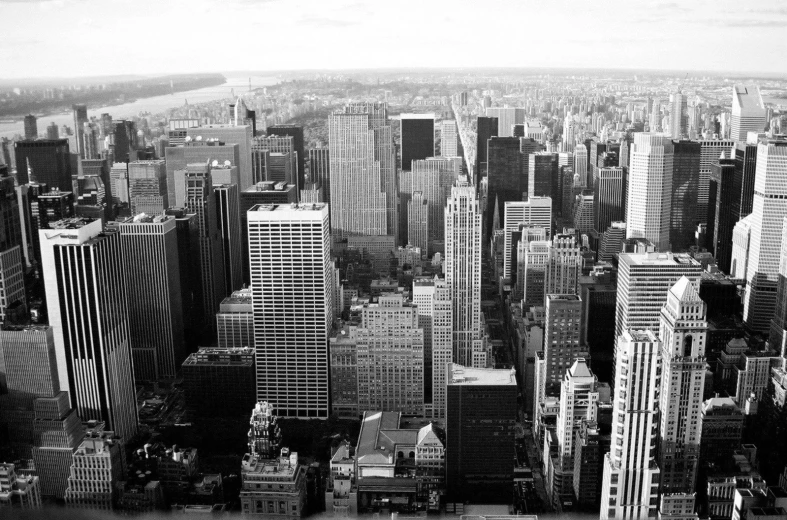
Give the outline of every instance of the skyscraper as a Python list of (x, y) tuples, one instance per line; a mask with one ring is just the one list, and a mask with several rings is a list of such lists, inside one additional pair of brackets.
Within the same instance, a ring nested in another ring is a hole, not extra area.
[(50, 140), (46, 139), (15, 141), (14, 146), (18, 184), (22, 185), (34, 181), (38, 183), (47, 184), (49, 188), (57, 188), (64, 192), (72, 190), (72, 175), (68, 139), (62, 139)]
[(412, 161), (417, 160), (422, 160), (435, 155), (434, 129), (435, 123), (435, 118), (434, 114), (401, 114), (401, 170), (412, 170)]
[(748, 132), (763, 132), (766, 125), (766, 109), (758, 86), (748, 86), (734, 85), (732, 88), (732, 106), (730, 138), (737, 141), (746, 141)]
[(723, 139), (699, 139), (700, 149), (698, 193), (696, 205), (696, 213), (697, 221), (701, 223), (706, 223), (708, 211), (709, 195), (709, 188), (711, 169), (711, 165), (717, 161), (722, 153), (728, 153), (736, 144), (733, 140)]
[(330, 161), (328, 148), (309, 149), (309, 177), (310, 181), (321, 185), (324, 199), (320, 202), (330, 202)]
[(514, 233), (523, 227), (542, 227), (545, 231), (544, 236), (548, 239), (551, 235), (551, 228), (552, 214), (551, 199), (547, 197), (530, 197), (524, 202), (506, 202), (504, 209), (504, 247), (503, 278), (511, 278), (516, 262), (516, 244), (513, 239)]
[(558, 155), (550, 152), (536, 152), (529, 155), (529, 166), (527, 175), (528, 187), (527, 192), (529, 197), (538, 196), (542, 196), (551, 197), (553, 202), (553, 214), (559, 208), (562, 200), (562, 194), (558, 193)]
[(408, 204), (408, 228), (408, 244), (420, 248), (423, 254), (428, 255), (429, 232), (428, 227), (428, 206), (422, 192), (418, 191), (412, 193), (412, 198)]
[(128, 313), (125, 295), (126, 274), (123, 268), (120, 235), (116, 232), (102, 233), (101, 220), (69, 219), (54, 223), (51, 229), (39, 230), (41, 247), (43, 274), (49, 320), (54, 333), (60, 389), (69, 392), (73, 405), (82, 419), (103, 421), (126, 438), (132, 438), (137, 428), (137, 413), (129, 336)]
[(331, 177), (330, 204), (331, 231), (335, 238), (341, 239), (353, 235), (364, 235), (373, 236), (388, 235), (397, 236), (398, 220), (398, 192), (392, 129), (387, 114), (387, 106), (383, 104), (354, 103), (345, 107), (344, 111), (331, 114), (329, 118), (330, 173)]
[(453, 361), (463, 365), (481, 368), (486, 367), (486, 354), (482, 346), (481, 331), (481, 219), (475, 188), (467, 184), (467, 180), (460, 180), (452, 190), (446, 209), (445, 222), (445, 257), (444, 270), (447, 283), (451, 290), (453, 307), (454, 352)]
[(740, 191), (739, 196), (739, 212), (740, 218), (743, 218), (751, 213), (752, 211), (757, 163), (757, 147), (758, 141), (755, 133), (752, 139), (747, 138), (746, 142), (737, 142), (734, 149), (735, 157), (735, 185), (739, 187)]
[(525, 163), (526, 156), (520, 152), (520, 139), (513, 137), (492, 137), (488, 142), (487, 193), (487, 210), (485, 226), (486, 243), (492, 235), (493, 220), (497, 218), (501, 220), (505, 217), (499, 213), (495, 215), (495, 211), (502, 212), (507, 202), (521, 201), (524, 193), (528, 188), (528, 182)]
[(539, 400), (543, 400), (544, 395), (559, 396), (561, 382), (565, 374), (566, 367), (571, 367), (577, 359), (584, 358), (588, 355), (587, 346), (581, 343), (582, 300), (575, 294), (547, 294), (545, 298), (545, 310), (544, 353), (543, 384)]
[(76, 153), (80, 155), (81, 158), (86, 158), (85, 149), (85, 143), (84, 124), (88, 122), (87, 106), (84, 104), (76, 104), (72, 105), (74, 121), (74, 131), (76, 146)]
[(687, 133), (687, 101), (685, 95), (679, 91), (670, 95), (670, 134), (672, 138), (677, 139), (684, 137)]
[(128, 305), (128, 318), (135, 381), (157, 381), (161, 379), (174, 379), (180, 365), (185, 357), (180, 279), (180, 265), (177, 242), (175, 217), (167, 215), (150, 216), (141, 214), (119, 223), (125, 273), (128, 281), (126, 285)]
[[(236, 163), (234, 160), (231, 164), (239, 166), (239, 191), (246, 189), (254, 184), (252, 173), (252, 127), (248, 125), (204, 125), (196, 127), (190, 127), (186, 129), (187, 135), (194, 143), (199, 137), (202, 142), (211, 139), (214, 143), (220, 142), (230, 146), (237, 144), (239, 159)], [(185, 157), (186, 163), (197, 162), (196, 157)], [(210, 157), (213, 159), (223, 160), (218, 157)]]
[(297, 183), (293, 182), (302, 190), (305, 185), (305, 174), (306, 154), (304, 144), (304, 131), (302, 126), (290, 124), (275, 124), (267, 127), (267, 132), (269, 136), (292, 136), (294, 141), (293, 145), (297, 163)]
[(221, 302), (219, 311), (216, 315), (218, 344), (219, 348), (227, 349), (249, 347), (254, 347), (254, 331), (252, 297), (250, 287), (235, 291)]
[(626, 215), (627, 231), (627, 238), (647, 238), (661, 251), (669, 251), (669, 235), (671, 220), (673, 157), (673, 143), (668, 136), (660, 134), (636, 133), (631, 155), (631, 166), (628, 185), (628, 199)]
[(0, 177), (0, 323), (4, 321), (6, 308), (11, 304), (19, 300), (24, 301), (25, 297), (22, 238), (19, 207), (12, 177)]
[(771, 139), (758, 143), (757, 165), (754, 192), (749, 258), (746, 275), (747, 282), (744, 303), (744, 320), (754, 331), (766, 332), (775, 311), (776, 296), (780, 251), (780, 244), (783, 221), (787, 213), (787, 139)]
[(217, 223), (221, 239), (222, 251), (225, 273), (225, 291), (229, 292), (240, 289), (243, 283), (243, 254), (244, 248), (242, 242), (242, 232), (240, 214), (240, 202), (238, 190), (238, 186), (234, 184), (212, 184), (216, 200)]
[[(461, 158), (448, 159), (435, 157), (424, 160), (413, 161), (413, 170), (411, 174), (413, 192), (418, 191), (422, 192), (427, 204), (429, 241), (427, 255), (431, 257), (436, 252), (444, 252), (445, 244), (444, 228), (446, 205), (452, 189), (461, 171)], [(402, 205), (405, 202), (403, 196)]]
[(153, 215), (162, 214), (169, 206), (169, 200), (167, 191), (166, 162), (163, 160), (136, 161), (128, 163), (128, 186), (131, 214), (136, 215), (143, 213)]
[(693, 493), (696, 483), (700, 449), (702, 397), (704, 390), (707, 336), (706, 305), (700, 298), (697, 287), (684, 275), (667, 293), (667, 300), (661, 311), (659, 337), (662, 344), (662, 385), (660, 393), (660, 428), (659, 465), (661, 472), (660, 493)]
[(581, 246), (577, 239), (576, 235), (560, 233), (553, 236), (546, 267), (546, 275), (544, 289), (545, 295), (554, 294), (577, 294), (577, 286), (582, 266)]
[(654, 253), (624, 253), (619, 255), (618, 291), (615, 330), (616, 337), (621, 335), (626, 329), (658, 331), (661, 309), (667, 297), (667, 291), (684, 275), (693, 283), (698, 284), (702, 266), (688, 254)]
[(330, 244), (328, 208), (326, 204), (259, 205), (249, 210), (247, 217), (251, 264), (251, 283), (257, 369), (257, 399), (270, 401), (280, 417), (327, 418), (329, 413), (328, 336), (331, 327), (333, 308), (333, 269), (330, 257)]
[(502, 137), (513, 137), (513, 126), (519, 124), (525, 123), (525, 119), (526, 113), (525, 108), (503, 107), (490, 107), (486, 109), (486, 116), (498, 119), (498, 127), (496, 135)]
[(588, 186), (592, 185), (592, 170), (588, 168), (588, 159), (589, 155), (585, 144), (580, 143), (575, 146), (574, 153), (574, 174), (579, 176), (579, 179), (583, 186)]
[(658, 429), (659, 395), (661, 380), (661, 344), (651, 330), (635, 330), (631, 329), (618, 336), (616, 345), (615, 396), (613, 406), (613, 416), (611, 450), (604, 456), (604, 464), (600, 516), (600, 520), (615, 519), (645, 520), (656, 516), (659, 478), (659, 469), (656, 463), (656, 445)]
[(597, 175), (594, 180), (593, 203), (594, 216), (593, 227), (599, 233), (604, 233), (613, 222), (622, 221), (625, 217), (625, 199), (627, 179), (627, 170), (621, 167), (605, 167), (597, 169)]
[(475, 167), (473, 173), (474, 178), (472, 180), (475, 184), (476, 188), (480, 187), (481, 179), (487, 175), (487, 143), (489, 139), (498, 135), (498, 117), (490, 117), (478, 116), (477, 121), (476, 158)]
[(442, 120), (440, 126), (441, 132), (440, 155), (444, 157), (454, 157), (459, 155), (458, 136), (457, 124), (455, 120)]
[(27, 140), (33, 140), (38, 138), (37, 121), (36, 117), (31, 114), (24, 117), (24, 138)]
[(413, 304), (417, 306), (418, 326), (424, 330), (424, 415), (433, 419), (445, 419), (447, 383), (445, 366), (452, 361), (452, 337), (453, 333), (452, 320), (452, 305), (451, 292), (445, 280), (436, 277), (432, 279), (425, 278), (413, 280)]
[(523, 296), (523, 307), (544, 306), (546, 275), (547, 266), (549, 262), (551, 246), (548, 240), (537, 240), (528, 242), (520, 241), (520, 248), (518, 248), (518, 262), (517, 287), (521, 287), (521, 292)]
[(684, 140), (673, 140), (673, 163), (671, 197), (671, 212), (669, 242), (671, 251), (686, 251), (694, 242), (694, 233), (698, 221), (705, 221), (706, 216), (698, 214), (698, 209), (700, 162), (700, 144), (694, 141)]
[[(186, 191), (185, 206), (189, 212), (195, 214), (199, 236), (199, 245), (200, 261), (202, 272), (202, 285), (203, 307), (206, 316), (214, 316), (221, 301), (227, 294), (227, 288), (225, 284), (225, 271), (223, 251), (220, 230), (218, 223), (216, 196), (213, 188), (210, 170), (206, 164), (192, 164), (187, 166), (185, 174), (185, 187)], [(212, 319), (207, 325), (212, 332), (214, 323)]]
[(298, 175), (298, 155), (295, 135), (276, 135), (272, 134), (264, 137), (255, 137), (252, 141), (252, 179), (255, 184), (264, 181), (284, 182), (295, 185), (298, 189), (303, 187)]
[(714, 255), (718, 268), (729, 275), (732, 253), (732, 238), (734, 226), (739, 219), (740, 193), (740, 187), (735, 185), (736, 178), (735, 171), (735, 159), (721, 156), (717, 162), (711, 165), (710, 187), (709, 191), (708, 234), (711, 238), (711, 251)]
[[(770, 325), (770, 334), (769, 339), (771, 347), (781, 354), (782, 357), (787, 357), (787, 239), (787, 226), (783, 226), (782, 233), (781, 252), (779, 262), (776, 303), (774, 315)], [(783, 222), (787, 223), (787, 216)]]

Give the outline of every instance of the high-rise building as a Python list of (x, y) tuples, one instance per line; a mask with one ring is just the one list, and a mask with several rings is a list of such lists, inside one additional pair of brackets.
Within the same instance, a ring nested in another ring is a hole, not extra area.
[(732, 238), (734, 226), (739, 219), (740, 193), (739, 186), (735, 186), (735, 159), (722, 155), (718, 161), (711, 165), (710, 187), (709, 191), (708, 234), (711, 238), (711, 245), (710, 250), (714, 255), (718, 268), (729, 275), (732, 253)]
[(594, 179), (593, 204), (593, 228), (599, 233), (604, 233), (613, 222), (622, 221), (625, 217), (625, 203), (628, 173), (626, 168), (618, 167), (604, 167), (596, 170), (596, 175)]
[(217, 224), (219, 229), (225, 273), (225, 291), (228, 292), (240, 289), (243, 283), (243, 251), (248, 249), (243, 247), (240, 211), (240, 201), (237, 184), (216, 184), (213, 175), (215, 168), (211, 172), (214, 183), (213, 187), (216, 203)]
[(574, 229), (578, 232), (584, 234), (589, 234), (594, 228), (593, 220), (594, 214), (594, 196), (592, 191), (585, 190), (582, 194), (577, 195), (574, 209), (573, 222)]
[(509, 370), (471, 368), (451, 363), (448, 367), (447, 380), (446, 444), (446, 472), (447, 498), (448, 502), (504, 503), (510, 500), (512, 494), (513, 472), (512, 455), (517, 414), (516, 409), (517, 385), (513, 369)]
[(33, 425), (35, 439), (32, 455), (36, 470), (41, 482), (41, 492), (43, 496), (62, 500), (65, 496), (73, 455), (83, 438), (84, 430), (80, 419), (71, 405), (68, 393), (62, 391), (53, 396), (37, 398), (34, 403), (34, 412), (35, 418)]
[(735, 178), (734, 185), (740, 188), (739, 199), (739, 212), (740, 218), (743, 218), (751, 213), (752, 211), (757, 163), (757, 148), (758, 141), (757, 136), (756, 134), (749, 136), (745, 142), (736, 142), (734, 150), (735, 156)]
[(128, 311), (125, 297), (126, 273), (123, 268), (121, 240), (117, 232), (102, 233), (102, 221), (73, 218), (54, 223), (51, 229), (40, 229), (42, 268), (49, 320), (54, 332), (60, 389), (69, 392), (73, 404), (82, 420), (99, 420), (128, 439), (134, 436), (137, 426), (137, 413), (129, 336)]
[(428, 256), (429, 231), (428, 226), (428, 205), (421, 191), (416, 191), (412, 193), (412, 198), (408, 203), (407, 213), (408, 217), (407, 229), (408, 233), (408, 244), (419, 248)]
[(546, 274), (550, 256), (551, 244), (548, 240), (538, 240), (527, 243), (520, 241), (522, 247), (518, 249), (518, 262), (517, 287), (521, 286), (521, 293), (523, 297), (523, 307), (527, 308), (544, 305)]
[(87, 106), (84, 104), (75, 104), (72, 106), (74, 121), (74, 130), (76, 146), (76, 153), (80, 155), (81, 158), (86, 158), (84, 126), (89, 121), (87, 111)]
[(536, 152), (529, 155), (528, 182), (527, 197), (540, 196), (551, 197), (553, 205), (553, 214), (557, 214), (562, 206), (562, 193), (559, 193), (559, 181), (558, 158), (557, 154), (549, 152)]
[(188, 212), (185, 208), (169, 208), (164, 214), (175, 217), (180, 271), (181, 300), (184, 329), (184, 335), (187, 351), (196, 348), (203, 340), (206, 322), (214, 317), (206, 315), (203, 308), (202, 283), (202, 268), (200, 256), (200, 235), (196, 215)]
[(656, 462), (656, 444), (658, 431), (659, 391), (661, 380), (661, 344), (652, 331), (627, 329), (618, 337), (616, 346), (615, 395), (613, 401), (613, 415), (611, 448), (604, 458), (604, 465), (600, 516), (601, 520), (614, 519), (645, 520), (656, 516), (660, 472)]
[(24, 117), (24, 139), (29, 140), (34, 140), (38, 138), (37, 119), (34, 115), (30, 114)]
[(659, 335), (662, 345), (662, 384), (660, 394), (660, 426), (659, 465), (661, 472), (660, 493), (694, 493), (699, 460), (702, 423), (701, 416), (705, 377), (705, 353), (707, 342), (706, 304), (700, 298), (696, 285), (684, 276), (667, 292), (667, 300), (661, 311)]
[(194, 140), (190, 137), (180, 146), (169, 146), (165, 148), (165, 153), (167, 173), (167, 191), (170, 207), (185, 205), (185, 187), (182, 172), (186, 170), (189, 164), (210, 164), (212, 169), (217, 165), (225, 165), (229, 162), (231, 179), (217, 179), (216, 183), (238, 184), (240, 191), (241, 179), (240, 167), (236, 172), (230, 166), (240, 166), (241, 147), (236, 144), (230, 144), (213, 138), (205, 140)]
[(113, 431), (101, 431), (99, 432), (88, 432), (73, 455), (73, 462), (71, 466), (65, 498), (66, 506), (75, 508), (110, 511), (114, 509), (114, 499), (116, 492), (116, 488), (124, 473), (124, 447)]
[(762, 332), (767, 331), (775, 311), (782, 225), (787, 212), (787, 139), (773, 139), (759, 142), (752, 215), (750, 246), (746, 276), (747, 281), (744, 302), (744, 322), (754, 330)]
[(250, 250), (251, 281), (257, 372), (257, 399), (270, 401), (279, 415), (286, 417), (327, 418), (329, 411), (328, 337), (333, 315), (333, 268), (331, 264), (328, 207), (324, 204), (300, 205), (257, 205), (247, 213)]
[(167, 215), (150, 216), (141, 214), (119, 223), (125, 275), (128, 281), (126, 287), (128, 306), (128, 319), (135, 381), (157, 381), (163, 379), (174, 379), (180, 365), (185, 357), (180, 278), (180, 262), (178, 253), (175, 217)]
[(747, 141), (747, 132), (764, 132), (766, 124), (766, 109), (758, 86), (748, 86), (734, 85), (732, 88), (732, 108), (730, 138), (736, 141)]
[[(187, 136), (191, 138), (191, 142), (211, 140), (215, 143), (226, 143), (231, 149), (234, 145), (238, 145), (238, 161), (232, 161), (232, 165), (237, 165), (239, 169), (239, 191), (246, 189), (254, 184), (252, 173), (252, 127), (248, 125), (204, 125), (186, 128)], [(190, 157), (187, 152), (185, 163), (200, 162), (206, 161), (195, 157)], [(212, 160), (227, 160), (230, 158), (208, 157)], [(176, 165), (175, 169), (183, 168)], [(169, 162), (169, 155), (166, 160)], [(170, 170), (168, 165), (168, 175)]]
[(271, 135), (261, 137), (255, 137), (252, 142), (252, 158), (253, 180), (254, 184), (264, 181), (285, 182), (296, 186), (296, 190), (303, 187), (298, 176), (298, 154), (296, 144), (296, 139), (294, 135)]
[[(429, 258), (436, 252), (444, 252), (445, 244), (444, 228), (446, 205), (452, 189), (461, 171), (462, 158), (446, 158), (436, 157), (413, 161), (412, 180), (411, 192), (420, 191), (426, 201), (428, 214), (428, 224), (429, 242), (426, 254)], [(405, 205), (405, 196), (402, 196), (401, 205)]]
[(32, 182), (47, 184), (49, 188), (57, 188), (64, 192), (72, 190), (72, 171), (68, 139), (40, 139), (36, 140), (14, 141), (14, 151), (17, 175), (17, 182), (20, 186)]
[(506, 202), (504, 208), (504, 247), (503, 278), (511, 278), (517, 261), (516, 248), (517, 244), (513, 240), (514, 234), (522, 227), (539, 227), (545, 229), (544, 237), (549, 238), (551, 234), (552, 210), (551, 199), (547, 197), (530, 197), (524, 202)]
[(473, 181), (477, 189), (480, 185), (481, 179), (487, 175), (487, 143), (489, 139), (498, 135), (498, 117), (492, 117), (478, 116), (477, 121), (476, 148), (476, 161), (473, 173)]
[(694, 244), (694, 234), (697, 222), (705, 220), (705, 215), (699, 215), (697, 209), (699, 186), (700, 144), (694, 141), (686, 140), (673, 140), (673, 166), (672, 177), (670, 234), (669, 238), (671, 251), (684, 251)]
[(744, 423), (744, 415), (732, 397), (713, 397), (703, 402), (701, 413), (701, 430), (700, 459), (706, 461), (723, 460), (733, 455), (734, 451), (740, 448), (743, 435)]
[(126, 120), (111, 120), (112, 131), (110, 137), (110, 148), (115, 162), (127, 163), (137, 159), (137, 150), (138, 146), (136, 125), (134, 121)]
[(219, 418), (235, 418), (244, 416), (256, 402), (256, 378), (253, 347), (201, 347), (198, 352), (190, 354), (182, 364), (183, 385), (187, 409), (198, 418), (212, 422)]
[(512, 137), (514, 124), (525, 124), (526, 108), (502, 107), (488, 107), (485, 115), (489, 118), (494, 118), (498, 120), (497, 132), (495, 135), (502, 137)]
[(525, 163), (526, 157), (520, 150), (520, 139), (512, 137), (493, 137), (488, 140), (487, 177), (487, 209), (485, 221), (485, 243), (493, 235), (493, 221), (496, 217), (501, 220), (505, 217), (500, 213), (504, 208), (507, 202), (515, 202), (523, 200), (523, 194), (528, 188), (528, 181)]
[(444, 157), (454, 157), (459, 156), (459, 144), (457, 124), (455, 120), (443, 120), (440, 124), (441, 137), (440, 148), (440, 155)]
[(671, 222), (672, 206), (673, 143), (671, 139), (663, 134), (636, 133), (631, 155), (631, 166), (629, 174), (627, 212), (626, 210), (627, 238), (647, 238), (661, 251), (669, 251), (669, 234)]
[[(128, 176), (128, 163), (124, 163), (114, 162), (110, 170), (110, 189), (113, 204), (117, 204), (130, 203), (129, 195)], [(170, 197), (170, 204), (174, 204), (175, 197), (174, 184), (171, 191), (168, 184), (168, 197)]]
[(481, 258), (482, 254), (481, 229), (481, 214), (475, 188), (461, 179), (453, 189), (446, 208), (445, 229), (445, 251), (444, 270), (447, 283), (451, 290), (453, 307), (454, 352), (453, 361), (466, 366), (481, 368), (486, 367), (486, 353), (483, 348), (481, 334)]
[[(778, 271), (775, 311), (770, 326), (770, 332), (769, 339), (771, 347), (781, 354), (782, 357), (787, 357), (787, 247), (787, 227), (783, 226)], [(783, 222), (787, 222), (786, 216)]]
[(60, 135), (60, 130), (56, 123), (52, 122), (51, 124), (46, 127), (46, 139), (59, 139)]
[(255, 347), (252, 297), (251, 288), (245, 288), (235, 291), (223, 300), (216, 315), (218, 343), (219, 347), (224, 349), (250, 347)]
[(579, 176), (579, 181), (584, 186), (592, 186), (592, 170), (588, 168), (588, 164), (589, 156), (587, 147), (582, 143), (578, 143), (574, 150), (574, 174)]
[(424, 332), (424, 416), (437, 420), (444, 420), (446, 409), (446, 387), (447, 383), (445, 366), (451, 362), (453, 353), (452, 344), (453, 329), (452, 324), (452, 307), (451, 292), (445, 280), (436, 277), (432, 279), (425, 278), (413, 280), (413, 304), (417, 307), (418, 325)]
[(128, 163), (128, 190), (131, 214), (136, 215), (143, 213), (151, 215), (157, 215), (163, 213), (169, 206), (165, 160), (136, 161)]
[(401, 170), (412, 170), (412, 161), (417, 160), (422, 160), (435, 155), (435, 141), (434, 137), (435, 127), (435, 114), (401, 114), (400, 118), (401, 126)]
[(546, 275), (544, 289), (545, 295), (554, 294), (577, 294), (577, 286), (582, 266), (581, 246), (578, 242), (575, 234), (556, 234), (552, 240), (546, 267)]
[(322, 186), (324, 199), (319, 202), (330, 202), (330, 161), (328, 148), (317, 148), (308, 150), (309, 156), (309, 180)]
[[(225, 284), (225, 273), (224, 258), (218, 216), (218, 210), (209, 167), (205, 164), (189, 164), (185, 173), (185, 206), (189, 212), (195, 214), (197, 227), (199, 234), (199, 245), (200, 263), (202, 271), (202, 283), (203, 309), (206, 316), (214, 316), (222, 299), (227, 295), (227, 288)], [(212, 319), (206, 325), (212, 332), (214, 323)]]
[(0, 510), (7, 509), (18, 510), (33, 510), (41, 508), (42, 504), (41, 499), (41, 489), (39, 477), (28, 472), (22, 473), (17, 473), (15, 464), (2, 463), (0, 466)]
[(545, 301), (546, 313), (544, 339), (544, 375), (543, 384), (540, 390), (539, 401), (543, 401), (545, 395), (559, 396), (561, 382), (565, 373), (566, 367), (571, 367), (576, 359), (588, 357), (587, 348), (581, 340), (582, 301), (576, 294), (546, 294)]
[(346, 106), (342, 112), (330, 114), (328, 125), (330, 153), (330, 172), (331, 176), (330, 203), (331, 232), (335, 238), (342, 239), (352, 235), (368, 235), (372, 236), (389, 235), (396, 237), (398, 232), (398, 193), (393, 135), (385, 104), (354, 103)]
[(298, 182), (292, 182), (302, 189), (305, 185), (305, 174), (306, 156), (304, 144), (304, 131), (302, 126), (291, 124), (275, 124), (267, 127), (268, 136), (289, 136), (293, 137), (293, 143), (297, 164), (297, 175), (295, 176)]
[(6, 308), (13, 303), (19, 301), (25, 302), (23, 239), (19, 208), (13, 177), (0, 177), (0, 323), (4, 322)]
[(701, 223), (706, 223), (708, 211), (709, 197), (709, 189), (711, 170), (712, 164), (718, 161), (721, 153), (729, 153), (736, 145), (735, 141), (727, 139), (699, 139), (700, 149), (699, 174), (698, 192), (696, 204), (696, 220)]
[(615, 331), (616, 338), (628, 329), (658, 331), (661, 309), (667, 297), (667, 291), (684, 275), (693, 283), (698, 284), (702, 268), (699, 262), (686, 254), (661, 253), (651, 252), (649, 253), (623, 253), (619, 255), (618, 289)]
[[(378, 304), (366, 304), (361, 311), (361, 322), (359, 326), (340, 330), (337, 336), (331, 338), (330, 347), (332, 361), (337, 354), (344, 358), (355, 355), (355, 374), (349, 373), (347, 363), (331, 362), (332, 369), (331, 384), (332, 392), (342, 391), (343, 411), (351, 417), (356, 417), (369, 410), (396, 410), (407, 416), (424, 416), (424, 331), (419, 325), (417, 309), (401, 295), (390, 293), (379, 296)], [(355, 411), (346, 400), (352, 393), (352, 389), (345, 384), (346, 379), (356, 382)], [(389, 370), (389, 366), (396, 366), (397, 370)]]
[(687, 100), (685, 95), (679, 91), (670, 95), (670, 134), (672, 138), (679, 139), (687, 135)]

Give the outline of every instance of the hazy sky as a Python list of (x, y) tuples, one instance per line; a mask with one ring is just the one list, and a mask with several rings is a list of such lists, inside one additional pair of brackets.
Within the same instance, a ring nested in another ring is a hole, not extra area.
[(787, 3), (783, 0), (539, 0), (0, 0), (3, 36), (0, 40), (0, 78), (172, 73), (204, 71), (410, 67), (589, 67), (712, 70), (723, 72), (772, 72), (787, 75)]

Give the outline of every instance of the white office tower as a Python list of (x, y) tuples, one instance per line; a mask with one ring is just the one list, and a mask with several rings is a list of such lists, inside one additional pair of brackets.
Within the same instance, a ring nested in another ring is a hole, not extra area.
[(578, 126), (571, 116), (567, 116), (564, 122), (563, 143), (563, 152), (574, 152), (576, 145), (576, 138), (577, 134)]
[(687, 254), (650, 252), (652, 253), (623, 253), (619, 255), (619, 268), (617, 292), (615, 336), (620, 336), (626, 329), (659, 331), (661, 310), (667, 298), (667, 291), (685, 275), (698, 289), (702, 268), (699, 262)]
[(746, 141), (748, 132), (763, 132), (766, 124), (766, 115), (767, 111), (758, 86), (743, 86), (737, 85), (732, 87), (732, 105), (730, 138), (737, 141)]
[(486, 108), (486, 117), (498, 117), (498, 137), (513, 137), (513, 125), (525, 123), (525, 118), (526, 112), (525, 108), (503, 107)]
[(667, 292), (667, 300), (661, 311), (659, 337), (662, 343), (663, 370), (662, 374), (660, 428), (659, 465), (661, 472), (661, 493), (693, 493), (696, 484), (701, 432), (701, 415), (705, 378), (705, 354), (707, 334), (706, 305), (700, 298), (694, 283), (684, 276)]
[(512, 270), (513, 248), (517, 245), (512, 242), (513, 234), (523, 227), (538, 227), (544, 229), (546, 239), (551, 235), (552, 207), (552, 201), (550, 197), (531, 197), (526, 201), (506, 201), (504, 207), (504, 248), (505, 254), (503, 262), (503, 278), (511, 279)]
[(271, 403), (280, 417), (328, 418), (329, 410), (328, 336), (331, 327), (333, 307), (333, 268), (330, 256), (330, 234), (328, 204), (303, 204), (261, 205), (253, 206), (247, 213), (251, 283), (257, 372), (257, 399)]
[(566, 370), (561, 384), (560, 405), (557, 418), (558, 462), (555, 467), (559, 477), (554, 479), (555, 488), (554, 494), (572, 493), (573, 488), (574, 457), (576, 452), (575, 435), (580, 428), (582, 421), (596, 421), (599, 396), (597, 389), (597, 378), (590, 370), (584, 358), (580, 358), (575, 360), (572, 366)]
[(592, 178), (588, 178), (588, 149), (584, 143), (579, 143), (575, 145), (574, 154), (574, 174), (579, 176), (579, 186), (583, 187), (592, 186)]
[(461, 178), (453, 189), (446, 208), (445, 223), (445, 258), (443, 266), (447, 284), (451, 289), (453, 308), (454, 353), (452, 362), (476, 368), (486, 368), (486, 357), (481, 338), (481, 247), (482, 218), (474, 186), (468, 184), (466, 178)]
[(775, 313), (780, 254), (780, 250), (783, 221), (787, 213), (787, 139), (769, 139), (758, 144), (749, 251), (746, 275), (746, 287), (744, 303), (744, 322), (755, 331), (766, 332)]
[(407, 212), (408, 222), (407, 232), (408, 240), (408, 244), (421, 249), (423, 255), (427, 256), (429, 238), (428, 219), (428, 205), (421, 191), (417, 191), (412, 193), (412, 197), (408, 204)]
[(50, 325), (53, 329), (56, 355), (61, 390), (68, 392), (73, 406), (83, 421), (94, 420), (106, 422), (106, 426), (125, 438), (132, 438), (137, 428), (137, 412), (129, 334), (128, 313), (124, 284), (134, 283), (123, 268), (120, 234), (116, 232), (102, 233), (102, 221), (97, 219), (72, 218), (52, 223), (52, 229), (39, 230), (44, 284)]
[(659, 486), (659, 469), (656, 463), (656, 445), (657, 441), (661, 360), (661, 344), (651, 330), (627, 330), (617, 338), (616, 353), (615, 390), (613, 400), (613, 415), (611, 449), (604, 457), (604, 463), (600, 515), (601, 520), (612, 519), (643, 520), (656, 517)]
[[(435, 252), (444, 252), (444, 232), (445, 208), (453, 186), (461, 172), (462, 159), (458, 157), (453, 158), (439, 157), (431, 157), (424, 160), (412, 160), (411, 185), (409, 190), (404, 186), (399, 186), (403, 194), (401, 202), (402, 208), (407, 207), (406, 197), (420, 191), (427, 206), (428, 216), (428, 249), (423, 249), (422, 253), (431, 258)], [(406, 174), (403, 179), (407, 179)]]
[(351, 103), (341, 112), (331, 114), (328, 121), (330, 182), (331, 232), (335, 238), (340, 239), (355, 235), (379, 236), (384, 235), (398, 236), (398, 193), (393, 135), (385, 104), (371, 103)]
[(649, 123), (649, 132), (656, 132), (661, 131), (661, 108), (659, 100), (654, 100), (650, 116)]
[(574, 234), (556, 234), (552, 240), (547, 266), (544, 290), (546, 294), (577, 294), (577, 287), (582, 265), (581, 247)]
[(628, 181), (628, 201), (626, 210), (627, 238), (646, 238), (652, 242), (659, 251), (667, 251), (669, 247), (669, 236), (671, 215), (673, 156), (673, 144), (671, 138), (666, 134), (636, 133), (631, 154), (631, 163)]
[(670, 95), (670, 134), (672, 138), (679, 139), (685, 136), (687, 132), (687, 101), (685, 96), (680, 92)]
[(443, 120), (440, 125), (441, 137), (441, 144), (440, 155), (446, 157), (454, 157), (458, 156), (458, 132), (456, 120)]
[(451, 362), (453, 353), (452, 344), (453, 329), (452, 324), (452, 309), (451, 292), (445, 280), (436, 277), (432, 279), (425, 278), (413, 280), (413, 304), (417, 307), (418, 317), (418, 326), (424, 330), (424, 388), (425, 392), (424, 413), (425, 417), (435, 420), (445, 420), (447, 390), (446, 365)]

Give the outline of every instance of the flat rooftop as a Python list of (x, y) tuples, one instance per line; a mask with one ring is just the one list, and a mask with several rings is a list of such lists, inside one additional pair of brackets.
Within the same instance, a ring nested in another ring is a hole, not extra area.
[(298, 211), (320, 211), (328, 205), (324, 203), (292, 203), (290, 204), (258, 204), (252, 207), (248, 212), (275, 212)]
[(657, 252), (648, 252), (646, 253), (621, 253), (619, 256), (619, 262), (631, 265), (644, 266), (656, 265), (657, 266), (695, 266), (699, 268), (701, 264), (685, 253)]
[(482, 386), (493, 386), (516, 385), (515, 373), (514, 369), (486, 369), (465, 367), (454, 363), (449, 369), (449, 385)]

